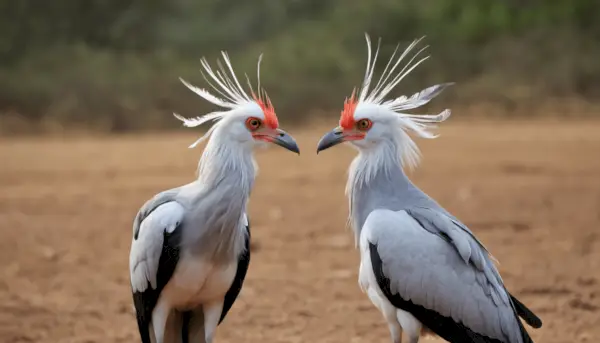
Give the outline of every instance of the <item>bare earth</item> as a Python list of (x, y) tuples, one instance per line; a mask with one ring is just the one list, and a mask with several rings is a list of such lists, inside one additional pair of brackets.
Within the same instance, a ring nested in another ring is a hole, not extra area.
[[(142, 202), (161, 190), (182, 184), (192, 179), (201, 149), (190, 150), (186, 148), (197, 137), (192, 129), (181, 129), (184, 134), (62, 139), (17, 139), (0, 141), (0, 342), (139, 342), (131, 303), (128, 275), (128, 258), (132, 221)], [(537, 343), (599, 342), (600, 325), (600, 122), (579, 122), (561, 125), (549, 122), (456, 123), (443, 124), (437, 141), (418, 140), (425, 157), (420, 168), (410, 174), (414, 181), (472, 228), (500, 262), (499, 268), (509, 289), (544, 319), (544, 328), (530, 331)], [(358, 256), (351, 233), (345, 226), (347, 207), (344, 191), (347, 167), (355, 151), (344, 146), (315, 155), (315, 147), (320, 135), (334, 125), (333, 120), (329, 125), (299, 130), (288, 128), (297, 138), (303, 154), (299, 157), (275, 147), (257, 152), (261, 170), (249, 205), (256, 248), (243, 292), (217, 334), (217, 342), (324, 342), (354, 343), (389, 342), (387, 326), (357, 285)]]

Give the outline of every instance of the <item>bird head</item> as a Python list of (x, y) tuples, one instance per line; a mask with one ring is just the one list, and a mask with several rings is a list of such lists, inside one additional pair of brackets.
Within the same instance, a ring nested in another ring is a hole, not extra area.
[(414, 115), (403, 113), (403, 111), (423, 106), (453, 83), (447, 83), (431, 86), (409, 97), (405, 96), (390, 99), (386, 99), (387, 95), (414, 69), (429, 57), (422, 58), (414, 63), (418, 56), (426, 47), (417, 52), (398, 72), (397, 70), (402, 61), (418, 43), (420, 39), (413, 42), (400, 56), (396, 58), (397, 47), (389, 61), (376, 85), (370, 91), (375, 65), (379, 50), (379, 43), (373, 59), (371, 59), (371, 45), (369, 36), (365, 34), (368, 48), (368, 61), (363, 83), (359, 91), (355, 89), (350, 97), (345, 100), (338, 126), (323, 136), (318, 144), (317, 153), (341, 143), (348, 142), (362, 152), (366, 152), (376, 149), (386, 142), (392, 142), (399, 145), (399, 157), (411, 164), (416, 164), (418, 157), (418, 151), (415, 144), (408, 135), (406, 131), (411, 131), (424, 138), (436, 138), (429, 130), (434, 127), (430, 124), (442, 122), (450, 116), (450, 110), (446, 109), (438, 115)]
[(240, 144), (247, 147), (251, 147), (264, 142), (273, 143), (293, 152), (299, 153), (299, 148), (293, 137), (279, 127), (278, 119), (273, 105), (265, 90), (260, 85), (260, 66), (263, 55), (259, 56), (257, 71), (257, 91), (256, 94), (246, 74), (246, 78), (250, 91), (250, 96), (244, 90), (239, 83), (227, 54), (222, 52), (223, 59), (227, 67), (223, 67), (219, 60), (216, 73), (210, 66), (204, 57), (200, 60), (206, 74), (201, 71), (204, 78), (207, 82), (222, 98), (213, 95), (205, 89), (196, 87), (180, 78), (181, 82), (188, 88), (206, 100), (226, 110), (213, 112), (199, 117), (188, 119), (174, 112), (174, 116), (183, 122), (186, 127), (195, 127), (211, 121), (216, 122), (207, 132), (190, 146), (190, 149), (217, 132), (220, 139)]

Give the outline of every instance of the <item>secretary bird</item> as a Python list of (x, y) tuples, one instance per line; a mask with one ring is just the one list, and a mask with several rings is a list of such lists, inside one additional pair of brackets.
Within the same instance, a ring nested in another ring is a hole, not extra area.
[(202, 66), (215, 85), (203, 74), (204, 78), (222, 98), (217, 97), (180, 79), (185, 86), (210, 103), (227, 109), (191, 119), (174, 114), (186, 127), (195, 127), (210, 121), (216, 122), (204, 135), (189, 147), (192, 148), (205, 139), (209, 139), (198, 164), (198, 178), (194, 181), (182, 186), (161, 192), (145, 203), (139, 211), (133, 223), (133, 236), (130, 254), (130, 273), (133, 298), (141, 341), (145, 343), (198, 342), (211, 343), (217, 327), (223, 320), (240, 292), (250, 262), (250, 226), (246, 212), (246, 206), (257, 172), (252, 149), (259, 142), (275, 143), (293, 152), (300, 153), (295, 140), (278, 126), (278, 120), (273, 106), (265, 91), (260, 86), (260, 57), (258, 61), (258, 86), (256, 94), (247, 78), (251, 93), (251, 98), (240, 85), (227, 55), (223, 52), (223, 59), (231, 77), (219, 61), (219, 70), (213, 71), (205, 59), (201, 60)]
[(395, 72), (401, 62), (420, 41), (415, 41), (394, 61), (395, 51), (377, 83), (370, 92), (375, 64), (379, 50), (379, 43), (372, 62), (370, 40), (367, 34), (368, 60), (363, 84), (359, 92), (346, 99), (338, 127), (323, 136), (318, 144), (317, 153), (342, 142), (348, 142), (360, 152), (350, 166), (346, 192), (349, 199), (350, 214), (349, 218), (360, 253), (359, 286), (382, 313), (388, 325), (393, 343), (401, 343), (403, 330), (411, 343), (418, 343), (422, 331), (436, 334), (449, 342), (506, 343), (526, 343), (533, 342), (518, 317), (534, 328), (541, 327), (542, 321), (524, 305), (508, 292), (486, 248), (465, 225), (412, 183), (403, 171), (403, 167), (415, 167), (418, 161), (420, 151), (408, 134), (409, 129), (422, 138), (436, 138), (428, 129), (448, 118), (451, 111), (446, 110), (437, 115), (410, 115), (403, 112), (426, 104), (452, 83), (446, 83), (429, 87), (409, 97), (403, 96), (386, 100), (387, 96), (398, 83), (428, 57), (423, 58), (413, 63), (423, 49), (416, 53), (400, 71)]

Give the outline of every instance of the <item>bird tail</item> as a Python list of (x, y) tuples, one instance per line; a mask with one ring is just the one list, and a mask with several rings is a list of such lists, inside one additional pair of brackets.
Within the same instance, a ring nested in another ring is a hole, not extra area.
[(530, 326), (536, 329), (540, 328), (542, 325), (541, 319), (537, 316), (514, 296), (510, 295), (516, 311), (519, 317), (520, 317)]
[(525, 323), (536, 329), (542, 327), (542, 320), (538, 317), (522, 303), (511, 294), (509, 294), (515, 312), (516, 318), (522, 337), (523, 343), (534, 343), (532, 339), (521, 321), (519, 317), (523, 319)]

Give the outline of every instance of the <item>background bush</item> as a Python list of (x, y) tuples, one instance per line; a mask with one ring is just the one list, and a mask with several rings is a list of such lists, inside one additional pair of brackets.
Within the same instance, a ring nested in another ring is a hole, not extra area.
[(173, 128), (180, 124), (169, 115), (174, 111), (189, 116), (201, 114), (211, 108), (178, 82), (178, 76), (202, 85), (199, 58), (205, 56), (213, 63), (221, 50), (227, 50), (240, 76), (245, 72), (254, 77), (258, 54), (264, 53), (263, 80), (281, 118), (301, 122), (318, 109), (337, 116), (343, 100), (362, 79), (366, 57), (365, 31), (375, 40), (382, 37), (380, 68), (399, 42), (402, 50), (413, 39), (424, 36), (432, 57), (399, 87), (398, 93), (408, 93), (434, 82), (456, 81), (457, 85), (447, 100), (465, 105), (489, 103), (510, 113), (512, 109), (533, 107), (573, 100), (595, 105), (600, 89), (600, 1), (592, 0), (299, 0), (60, 0), (54, 1), (0, 0), (0, 133), (73, 128), (120, 132), (134, 130)]

